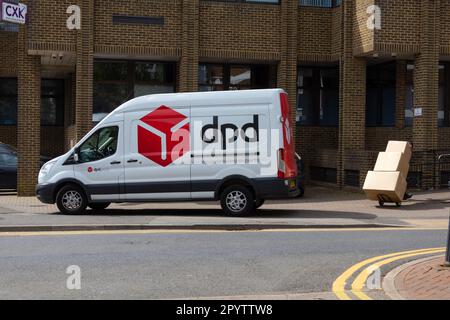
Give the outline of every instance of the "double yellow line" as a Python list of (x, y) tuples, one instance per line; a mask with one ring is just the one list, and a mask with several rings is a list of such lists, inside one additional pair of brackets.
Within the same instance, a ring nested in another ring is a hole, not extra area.
[(332, 288), (333, 293), (341, 300), (352, 300), (350, 296), (347, 294), (346, 287), (348, 280), (360, 269), (364, 268), (355, 278), (351, 286), (350, 292), (359, 299), (364, 300), (372, 300), (368, 295), (363, 292), (364, 287), (368, 278), (373, 272), (375, 270), (395, 261), (416, 256), (440, 253), (444, 252), (446, 248), (430, 248), (428, 249), (423, 249), (399, 252), (370, 258), (360, 262), (354, 265), (341, 274), (334, 282)]

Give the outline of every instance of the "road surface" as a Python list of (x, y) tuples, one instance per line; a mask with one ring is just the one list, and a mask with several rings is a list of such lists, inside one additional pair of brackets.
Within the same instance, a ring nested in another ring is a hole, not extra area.
[[(0, 299), (161, 299), (236, 296), (250, 296), (254, 298), (270, 298), (274, 295), (290, 294), (300, 298), (333, 299), (331, 288), (334, 280), (344, 271), (357, 262), (371, 257), (400, 251), (444, 246), (446, 241), (446, 230), (405, 230), (401, 229), (389, 230), (306, 230), (228, 232), (188, 231), (94, 232), (33, 234), (25, 236), (18, 234), (0, 234)], [(81, 269), (81, 290), (70, 290), (66, 288), (67, 268), (73, 264)]]

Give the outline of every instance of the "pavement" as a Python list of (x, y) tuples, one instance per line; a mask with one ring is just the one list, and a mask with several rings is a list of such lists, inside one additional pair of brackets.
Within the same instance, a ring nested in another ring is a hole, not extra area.
[(445, 259), (442, 255), (438, 257), (434, 257), (416, 260), (400, 266), (392, 271), (391, 275), (388, 274), (385, 286), (387, 292), (392, 299), (405, 300), (450, 300), (450, 267), (444, 266)]
[(428, 228), (446, 228), (448, 224), (450, 201), (450, 190), (415, 192), (413, 199), (403, 203), (401, 207), (387, 204), (382, 208), (375, 202), (367, 200), (362, 193), (344, 191), (323, 187), (312, 186), (308, 188), (304, 198), (279, 201), (269, 201), (252, 216), (242, 218), (224, 216), (218, 204), (213, 202), (157, 203), (128, 203), (112, 204), (107, 210), (99, 212), (88, 210), (86, 214), (76, 216), (59, 214), (55, 205), (42, 204), (34, 197), (18, 197), (13, 193), (0, 193), (0, 231), (75, 230), (165, 228), (243, 229), (276, 228), (314, 228), (379, 227), (394, 226)]

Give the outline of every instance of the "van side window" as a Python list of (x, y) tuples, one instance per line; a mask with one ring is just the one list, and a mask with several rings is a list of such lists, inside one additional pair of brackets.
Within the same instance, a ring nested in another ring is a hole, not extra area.
[(80, 146), (79, 151), (79, 162), (83, 163), (95, 161), (114, 155), (117, 149), (118, 133), (119, 128), (116, 126), (111, 127), (106, 127), (100, 129), (94, 133)]

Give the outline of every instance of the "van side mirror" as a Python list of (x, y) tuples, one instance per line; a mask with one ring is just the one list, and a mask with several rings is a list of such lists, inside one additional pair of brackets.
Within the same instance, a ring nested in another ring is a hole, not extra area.
[(77, 162), (78, 164), (79, 160), (78, 150), (75, 150), (75, 153), (73, 155), (73, 159), (76, 164)]

